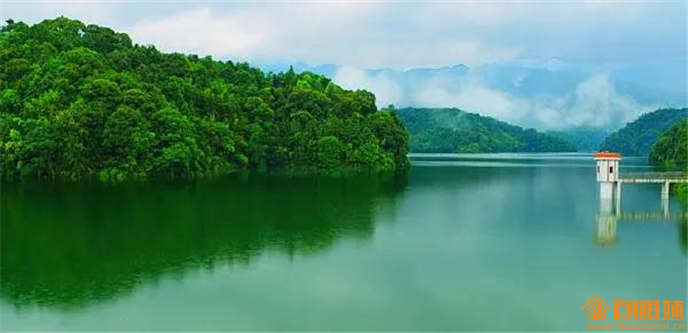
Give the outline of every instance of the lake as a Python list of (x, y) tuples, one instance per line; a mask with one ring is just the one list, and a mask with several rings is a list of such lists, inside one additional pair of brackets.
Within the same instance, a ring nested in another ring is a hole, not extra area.
[[(621, 220), (601, 228), (594, 162), (589, 154), (479, 154), (475, 155), (412, 155), (412, 168), (406, 176), (296, 177), (281, 175), (238, 174), (218, 180), (179, 184), (2, 184), (1, 276), (0, 303), (2, 330), (168, 330), (285, 331), (584, 331), (587, 315), (581, 308), (596, 293), (610, 305), (615, 300), (687, 300), (686, 224), (675, 219)], [(659, 185), (625, 185), (621, 210), (656, 212), (661, 209)], [(642, 158), (624, 158), (621, 170), (648, 170)], [(681, 204), (672, 198), (671, 213), (682, 212)]]

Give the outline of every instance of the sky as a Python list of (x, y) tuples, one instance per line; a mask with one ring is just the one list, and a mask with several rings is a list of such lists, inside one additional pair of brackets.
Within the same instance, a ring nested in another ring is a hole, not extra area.
[[(389, 93), (369, 83), (376, 80), (365, 69), (389, 68), (401, 71), (416, 68), (431, 68), (461, 64), (474, 68), (506, 63), (551, 63), (553, 58), (559, 62), (594, 69), (588, 77), (602, 87), (598, 81), (618, 66), (635, 70), (656, 66), (667, 72), (685, 73), (687, 60), (686, 1), (429, 1), (422, 2), (358, 1), (144, 1), (2, 1), (2, 17), (33, 23), (61, 15), (127, 32), (136, 43), (154, 45), (164, 51), (210, 55), (218, 59), (239, 60), (259, 64), (282, 63), (335, 64), (347, 72), (336, 73), (347, 88), (367, 88), (383, 95)], [(509, 110), (497, 114), (478, 103), (468, 103), (479, 111), (519, 122), (517, 114), (525, 111)], [(499, 96), (482, 93), (481, 98), (515, 98), (512, 94), (498, 89)], [(628, 105), (639, 104), (643, 110), (656, 106), (634, 101)], [(462, 93), (470, 98), (470, 91), (446, 91), (450, 95)], [(380, 103), (399, 102), (392, 97)], [(657, 77), (647, 76), (647, 80), (657, 81)], [(556, 122), (539, 124), (552, 127)], [(639, 106), (629, 113), (638, 114)]]

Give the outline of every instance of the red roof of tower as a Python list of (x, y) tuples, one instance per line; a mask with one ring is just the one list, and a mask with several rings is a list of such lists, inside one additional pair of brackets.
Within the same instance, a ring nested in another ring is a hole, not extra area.
[(616, 158), (621, 159), (621, 154), (613, 152), (598, 152), (594, 154), (594, 158), (597, 159), (612, 158)]

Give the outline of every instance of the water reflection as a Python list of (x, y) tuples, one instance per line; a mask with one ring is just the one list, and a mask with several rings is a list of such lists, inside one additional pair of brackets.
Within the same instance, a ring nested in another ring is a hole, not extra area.
[(267, 251), (277, 251), (292, 257), (320, 251), (345, 238), (366, 241), (374, 233), (374, 216), (387, 205), (393, 205), (396, 196), (407, 185), (404, 177), (350, 177), (343, 179), (305, 177), (299, 178), (238, 175), (224, 181), (189, 184), (151, 184), (103, 185), (97, 184), (45, 185), (4, 185), (1, 201), (2, 216), (0, 296), (16, 308), (34, 305), (63, 309), (72, 309), (132, 292), (137, 286), (157, 281), (164, 275), (183, 276), (189, 269), (198, 268), (210, 270), (219, 264), (244, 265), (250, 263), (252, 258)]
[(618, 217), (612, 209), (612, 199), (601, 199), (599, 212), (596, 219), (597, 225), (595, 239), (595, 243), (601, 246), (604, 246), (616, 244), (617, 240), (617, 223)]
[(622, 211), (620, 201), (617, 196), (617, 200), (607, 199), (600, 199), (600, 204), (596, 219), (596, 224), (594, 242), (600, 246), (607, 246), (614, 245), (618, 242), (617, 233), (617, 228), (618, 224), (643, 223), (655, 224), (674, 223), (678, 224), (679, 242), (681, 245), (682, 252), (688, 254), (687, 245), (686, 225), (688, 224), (688, 213), (684, 211), (676, 212), (670, 212), (668, 200), (662, 200), (662, 207), (661, 211)]

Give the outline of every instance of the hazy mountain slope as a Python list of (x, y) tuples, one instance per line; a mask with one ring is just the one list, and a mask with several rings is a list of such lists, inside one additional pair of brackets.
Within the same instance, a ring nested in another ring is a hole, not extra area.
[(566, 140), (574, 145), (579, 152), (590, 152), (597, 151), (604, 140), (610, 133), (612, 131), (590, 127), (578, 127), (569, 129), (557, 131), (548, 131), (544, 133)]
[(564, 139), (538, 132), (533, 129), (525, 129), (491, 118), (453, 108), (404, 108), (397, 110), (397, 115), (404, 125), (409, 133), (409, 144), (411, 152), (437, 153), (474, 153), (497, 152), (552, 152), (575, 151), (575, 147)]

